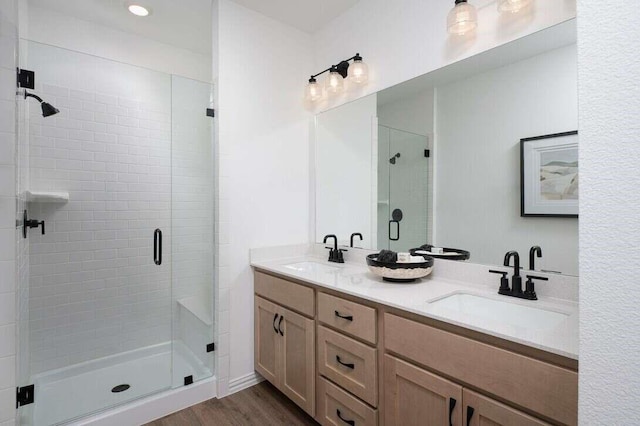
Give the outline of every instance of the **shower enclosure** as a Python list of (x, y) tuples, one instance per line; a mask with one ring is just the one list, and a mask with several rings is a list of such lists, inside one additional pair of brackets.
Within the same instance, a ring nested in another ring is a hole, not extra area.
[(38, 425), (59, 424), (142, 397), (211, 377), (214, 373), (214, 262), (213, 93), (210, 84), (29, 41), (21, 42), (20, 67), (35, 72), (35, 93), (61, 112), (45, 118), (38, 104), (18, 93), (17, 203), (19, 224), (25, 212), (29, 219), (46, 223), (43, 228), (27, 229), (27, 237), (17, 242), (18, 264), (18, 382), (22, 405), (19, 409), (19, 424)]
[(403, 251), (426, 244), (429, 240), (429, 220), (432, 216), (429, 212), (429, 165), (428, 136), (421, 135), (380, 125), (378, 125), (378, 192), (377, 217), (378, 234), (377, 248)]

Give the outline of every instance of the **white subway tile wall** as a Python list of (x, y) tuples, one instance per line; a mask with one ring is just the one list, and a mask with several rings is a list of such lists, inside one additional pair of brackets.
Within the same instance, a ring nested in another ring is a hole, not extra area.
[(15, 242), (16, 216), (16, 190), (18, 182), (16, 171), (15, 71), (17, 63), (17, 2), (13, 0), (0, 0), (0, 206), (0, 425), (5, 426), (13, 425), (15, 421), (16, 351), (16, 275), (16, 246)]
[(164, 247), (171, 247), (171, 81), (168, 75), (30, 42), (28, 42), (29, 65), (36, 73), (36, 92), (60, 110), (59, 115), (43, 118), (37, 103), (30, 103), (30, 189), (40, 191), (63, 191), (69, 193), (69, 202), (65, 204), (30, 203), (30, 217), (46, 221), (46, 236), (34, 229), (29, 232), (30, 248), (30, 275), (29, 308), (31, 367), (32, 374), (72, 365), (77, 363), (171, 340), (171, 252), (164, 249), (162, 266), (155, 265), (153, 259), (153, 235), (156, 228), (164, 230)]

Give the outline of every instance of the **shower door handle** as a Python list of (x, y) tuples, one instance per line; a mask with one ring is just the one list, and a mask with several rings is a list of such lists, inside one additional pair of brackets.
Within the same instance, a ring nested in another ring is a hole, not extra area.
[(159, 228), (154, 231), (154, 247), (153, 251), (154, 259), (154, 263), (157, 265), (161, 265), (162, 261), (162, 232)]
[[(401, 209), (397, 208), (395, 209), (394, 209), (391, 216), (392, 216), (392, 220), (389, 220), (388, 229), (388, 236), (390, 241), (398, 241), (400, 238), (400, 221), (402, 221), (403, 217), (403, 213)], [(392, 224), (396, 222), (396, 238), (392, 238), (391, 236), (391, 232)]]
[[(400, 238), (400, 222), (395, 220), (389, 220), (388, 229), (389, 240), (392, 241), (398, 241)], [(392, 239), (392, 225), (394, 222), (397, 225), (396, 230), (396, 237)]]

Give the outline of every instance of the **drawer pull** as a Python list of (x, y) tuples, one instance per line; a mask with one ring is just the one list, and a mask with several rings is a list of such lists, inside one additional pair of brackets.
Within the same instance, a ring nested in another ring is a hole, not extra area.
[(336, 355), (336, 361), (340, 364), (348, 368), (353, 369), (355, 368), (355, 365), (352, 363), (346, 363), (342, 361), (339, 355)]
[(274, 316), (273, 323), (273, 328), (276, 334), (278, 334), (278, 328), (277, 330), (276, 325), (275, 323), (278, 317), (278, 316), (277, 312)]
[(352, 426), (355, 426), (355, 421), (353, 420), (348, 420), (343, 417), (342, 416), (341, 412), (338, 408), (336, 411), (337, 415), (343, 422)]
[(469, 406), (467, 406), (467, 410), (466, 421), (467, 426), (470, 426), (471, 424), (471, 420), (475, 411), (473, 407)]
[(453, 426), (452, 418), (455, 407), (457, 402), (456, 399), (452, 398), (450, 398), (449, 401), (449, 426)]
[(283, 332), (281, 325), (282, 327), (282, 322), (284, 318), (283, 316), (280, 316), (280, 319), (278, 323), (278, 330), (281, 336), (284, 336), (284, 330)]
[(353, 321), (353, 316), (351, 315), (341, 315), (337, 310), (333, 312), (335, 312), (335, 316), (339, 318), (344, 319), (348, 321)]

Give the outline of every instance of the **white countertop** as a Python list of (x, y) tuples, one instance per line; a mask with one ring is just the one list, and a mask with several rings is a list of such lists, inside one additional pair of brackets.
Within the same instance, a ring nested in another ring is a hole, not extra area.
[[(304, 256), (273, 259), (253, 259), (251, 265), (256, 268), (306, 282), (321, 287), (330, 289), (395, 308), (528, 346), (576, 360), (578, 359), (578, 304), (574, 301), (539, 296), (539, 300), (532, 301), (497, 295), (497, 285), (492, 287), (440, 277), (435, 274), (412, 283), (399, 284), (386, 282), (369, 271), (367, 267), (359, 263), (348, 263), (340, 264), (327, 262), (326, 259), (308, 254)], [(532, 308), (543, 309), (565, 314), (566, 318), (551, 326), (528, 327), (519, 317), (511, 321), (500, 321), (483, 315), (479, 316), (466, 314), (434, 305), (430, 303), (456, 293), (465, 293)], [(337, 269), (333, 270), (298, 271), (285, 266), (301, 262), (312, 262), (326, 265)]]

